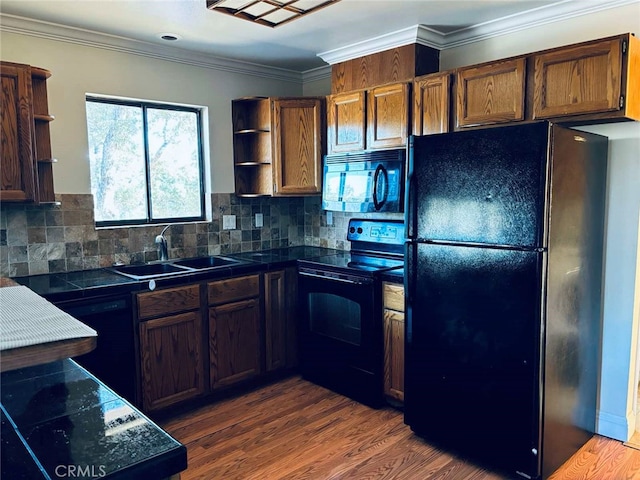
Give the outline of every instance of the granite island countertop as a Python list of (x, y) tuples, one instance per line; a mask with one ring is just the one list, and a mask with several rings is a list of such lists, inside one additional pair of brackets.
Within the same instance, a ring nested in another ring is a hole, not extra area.
[(187, 468), (186, 447), (173, 438), (126, 401), (72, 360), (66, 359), (46, 364), (3, 373), (1, 377), (0, 403), (1, 411), (1, 450), (0, 477), (10, 479), (100, 478), (119, 480), (165, 479)]

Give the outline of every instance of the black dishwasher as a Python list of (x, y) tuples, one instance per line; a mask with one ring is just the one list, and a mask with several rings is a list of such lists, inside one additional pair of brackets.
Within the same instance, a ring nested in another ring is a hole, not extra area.
[(107, 296), (59, 302), (55, 305), (98, 332), (96, 348), (89, 353), (73, 358), (80, 364), (120, 395), (136, 405), (136, 371), (134, 331), (132, 309), (132, 301), (130, 293), (114, 296)]

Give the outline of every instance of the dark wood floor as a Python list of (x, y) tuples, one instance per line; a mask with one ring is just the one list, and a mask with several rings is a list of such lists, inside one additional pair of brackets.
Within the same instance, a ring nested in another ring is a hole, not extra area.
[[(404, 425), (402, 413), (392, 408), (374, 410), (296, 377), (292, 377), (235, 398), (231, 398), (163, 422), (163, 427), (188, 448), (188, 468), (182, 475), (182, 480), (197, 479), (252, 480), (301, 479), (317, 480), (342, 479), (488, 480), (508, 478), (462, 460), (431, 446), (415, 435)], [(640, 451), (623, 446), (620, 442), (596, 435), (549, 480), (625, 480), (640, 479)]]

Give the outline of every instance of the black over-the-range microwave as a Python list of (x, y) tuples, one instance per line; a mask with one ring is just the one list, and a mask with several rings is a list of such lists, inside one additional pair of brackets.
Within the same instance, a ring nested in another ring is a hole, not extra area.
[(322, 201), (322, 208), (325, 210), (351, 212), (402, 212), (404, 207), (404, 189), (405, 177), (406, 149), (392, 149), (384, 150), (326, 155), (324, 159)]

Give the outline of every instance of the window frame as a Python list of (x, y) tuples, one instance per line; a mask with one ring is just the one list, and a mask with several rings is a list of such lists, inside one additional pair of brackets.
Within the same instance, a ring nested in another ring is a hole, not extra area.
[[(147, 202), (146, 217), (145, 219), (95, 221), (96, 227), (141, 226), (194, 222), (206, 220), (205, 201), (205, 182), (204, 178), (205, 172), (204, 165), (202, 108), (173, 104), (108, 97), (103, 97), (96, 95), (87, 94), (85, 98), (85, 111), (88, 102), (137, 107), (141, 108), (142, 112), (144, 153), (144, 166), (146, 181), (146, 190), (145, 194)], [(152, 210), (150, 161), (149, 156), (148, 121), (147, 112), (149, 108), (154, 109), (169, 110), (195, 113), (197, 126), (197, 142), (199, 178), (199, 200), (201, 215), (188, 217), (152, 218), (151, 214)]]

